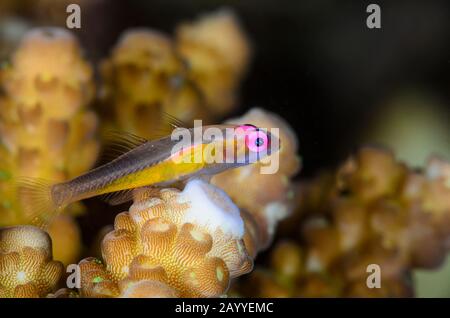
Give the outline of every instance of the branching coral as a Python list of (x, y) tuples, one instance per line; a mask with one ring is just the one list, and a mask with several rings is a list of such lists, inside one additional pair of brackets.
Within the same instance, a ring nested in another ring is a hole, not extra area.
[[(449, 164), (435, 157), (431, 158), (421, 174), (408, 169), (404, 164), (396, 162), (392, 153), (372, 148), (363, 148), (357, 155), (346, 162), (338, 172), (336, 178), (337, 182), (332, 191), (330, 202), (331, 207), (335, 212), (330, 216), (336, 225), (336, 243), (342, 253), (361, 247), (376, 238), (384, 250), (393, 250), (401, 262), (409, 266), (431, 268), (439, 265), (443, 260), (445, 249), (444, 245), (450, 230), (448, 219), (450, 215), (450, 189), (445, 185)], [(326, 265), (318, 254), (314, 259), (319, 260), (320, 266)], [(330, 257), (329, 262), (333, 261), (334, 257)]]
[(284, 241), (279, 243), (271, 250), (270, 259), (270, 269), (258, 267), (248, 276), (243, 280), (235, 284), (229, 294), (231, 297), (236, 296), (270, 297), (279, 298), (293, 296), (293, 289), (297, 281), (303, 274), (303, 269), (304, 257), (301, 248), (293, 242)]
[[(297, 139), (292, 130), (285, 121), (276, 115), (256, 107), (240, 118), (232, 119), (226, 123), (241, 124), (249, 123), (267, 129), (277, 128), (280, 132), (270, 131), (275, 135), (279, 134), (280, 144), (280, 150), (260, 162), (224, 172), (213, 177), (211, 182), (224, 190), (243, 211), (243, 215), (249, 232), (253, 238), (252, 242), (255, 247), (253, 255), (259, 250), (268, 246), (273, 236), (277, 222), (284, 218), (290, 213), (294, 191), (294, 185), (291, 179), (298, 171), (300, 167), (300, 162), (297, 153)], [(278, 169), (269, 174), (261, 174), (261, 168), (271, 163), (278, 164)], [(245, 187), (246, 191), (242, 191)]]
[[(373, 148), (363, 148), (354, 156), (348, 160), (332, 175), (322, 176), (310, 182), (302, 182), (300, 193), (302, 199), (299, 211), (303, 218), (299, 243), (290, 243), (288, 247), (302, 258), (292, 261), (293, 256), (283, 252), (287, 250), (279, 246), (272, 252), (273, 262), (271, 269), (260, 269), (252, 279), (267, 287), (266, 291), (276, 291), (278, 295), (303, 296), (407, 296), (413, 295), (413, 287), (411, 283), (411, 270), (417, 268), (433, 269), (441, 264), (449, 247), (448, 242), (450, 231), (450, 199), (449, 174), (450, 164), (433, 156), (421, 172), (414, 171), (397, 161), (389, 151)], [(369, 289), (366, 284), (368, 276), (367, 267), (371, 263), (380, 267), (381, 288)], [(299, 277), (283, 278), (286, 271), (280, 269), (292, 266), (296, 268), (292, 273), (303, 272)], [(287, 262), (280, 268), (279, 263)]]
[(57, 216), (50, 224), (46, 230), (52, 239), (53, 245), (53, 254), (55, 255), (55, 259), (59, 260), (66, 265), (76, 263), (79, 259), (81, 249), (82, 251), (81, 232), (76, 221), (72, 216), (64, 214)]
[[(111, 102), (114, 106), (112, 124), (123, 130), (128, 131), (146, 137), (153, 137), (156, 128), (164, 128), (161, 124), (163, 111), (182, 120), (191, 120), (202, 115), (201, 99), (197, 89), (187, 81), (185, 73), (186, 69), (181, 59), (177, 56), (171, 39), (161, 33), (147, 29), (136, 29), (125, 32), (112, 52), (111, 57), (102, 63), (102, 72), (104, 83), (102, 95), (108, 107)], [(110, 109), (105, 108), (105, 112), (111, 113)]]
[(244, 224), (238, 209), (223, 191), (201, 180), (189, 181), (183, 191), (172, 189), (162, 189), (157, 197), (150, 196), (154, 191), (149, 192), (145, 189), (135, 191), (136, 198), (128, 213), (120, 213), (115, 220), (114, 230), (105, 236), (102, 246), (102, 252), (105, 266), (96, 259), (86, 259), (81, 262), (82, 282), (81, 295), (87, 297), (160, 297), (216, 297), (225, 293), (229, 286), (230, 280), (250, 271), (253, 263), (247, 251), (243, 240), (244, 232)]
[[(5, 93), (0, 102), (0, 219), (0, 225), (22, 224), (29, 221), (29, 216), (25, 215), (24, 202), (18, 201), (16, 180), (21, 177), (42, 178), (53, 182), (62, 181), (78, 175), (92, 166), (97, 157), (99, 146), (94, 136), (97, 124), (97, 116), (86, 108), (93, 96), (92, 69), (82, 57), (78, 42), (71, 34), (61, 29), (51, 28), (44, 28), (31, 30), (24, 38), (12, 58), (12, 64), (2, 72), (2, 83)], [(57, 248), (54, 257), (66, 263), (74, 261), (74, 257), (65, 258)], [(76, 224), (72, 222), (66, 224), (71, 232), (78, 232)], [(79, 245), (76, 236), (72, 238), (76, 245), (65, 246), (65, 249), (77, 249)], [(55, 236), (57, 232), (51, 231), (57, 247), (60, 236)], [(74, 206), (71, 211), (79, 211), (81, 206)], [(79, 253), (75, 251), (72, 256)]]
[[(183, 24), (178, 28), (175, 42), (164, 34), (148, 29), (133, 29), (124, 33), (109, 58), (103, 61), (101, 69), (104, 84), (102, 90), (105, 116), (113, 114), (107, 129), (111, 126), (146, 137), (155, 137), (155, 130), (166, 130), (167, 122), (164, 112), (188, 123), (195, 119), (210, 121), (214, 116), (226, 114), (236, 103), (236, 92), (249, 59), (249, 51), (248, 44), (233, 15), (227, 11), (207, 16), (192, 24)], [(114, 109), (111, 113), (111, 103)]]
[(189, 74), (192, 79), (200, 88), (206, 99), (206, 104), (210, 112), (216, 115), (223, 115), (229, 112), (236, 104), (237, 99), (236, 91), (249, 63), (250, 55), (250, 45), (234, 14), (228, 10), (220, 10), (220, 11), (206, 15), (191, 23), (183, 23), (176, 29), (176, 40), (177, 48), (181, 55), (187, 62), (189, 66)]
[(32, 226), (18, 226), (14, 227), (8, 227), (0, 229), (0, 297), (13, 297), (18, 298), (43, 297), (55, 289), (63, 273), (63, 266), (60, 262), (52, 261), (52, 250), (50, 237), (44, 231)]

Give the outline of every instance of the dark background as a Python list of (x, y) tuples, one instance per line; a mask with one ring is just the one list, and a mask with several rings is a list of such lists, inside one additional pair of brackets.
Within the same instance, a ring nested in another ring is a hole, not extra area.
[[(362, 141), (361, 135), (383, 102), (402, 89), (429, 91), (442, 101), (442, 105), (448, 109), (450, 86), (450, 0), (368, 1), (316, 0), (292, 1), (266, 1), (256, 0), (236, 1), (196, 0), (185, 1), (165, 0), (133, 0), (129, 1), (99, 1), (84, 17), (82, 29), (79, 33), (91, 59), (95, 60), (107, 55), (122, 31), (127, 28), (141, 26), (155, 28), (171, 34), (177, 22), (195, 19), (200, 14), (225, 6), (234, 9), (253, 44), (254, 52), (253, 61), (242, 87), (239, 114), (252, 106), (260, 106), (276, 112), (288, 120), (298, 134), (303, 165), (302, 176), (309, 176), (323, 168), (335, 165), (358, 147)], [(382, 29), (368, 29), (366, 25), (366, 6), (374, 2), (381, 6)]]

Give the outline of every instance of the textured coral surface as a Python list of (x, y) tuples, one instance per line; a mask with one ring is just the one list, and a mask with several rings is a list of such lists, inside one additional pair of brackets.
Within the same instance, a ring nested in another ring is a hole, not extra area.
[(84, 259), (80, 264), (82, 271), (82, 282), (81, 295), (87, 297), (117, 296), (124, 297), (154, 297), (161, 296), (202, 297), (216, 297), (226, 293), (231, 280), (251, 270), (253, 262), (248, 253), (243, 242), (244, 226), (237, 207), (230, 200), (223, 191), (203, 181), (194, 180), (189, 182), (183, 191), (172, 189), (162, 189), (157, 197), (150, 197), (145, 189), (137, 191), (135, 201), (128, 211), (116, 216), (114, 230), (104, 237), (102, 247), (104, 264), (93, 258)]
[[(241, 290), (245, 295), (262, 296), (360, 296), (367, 297), (410, 296), (414, 294), (410, 271), (417, 268), (433, 269), (441, 265), (449, 248), (448, 242), (450, 233), (450, 199), (449, 174), (450, 164), (436, 157), (431, 157), (422, 171), (418, 172), (397, 161), (392, 153), (382, 149), (366, 147), (350, 158), (333, 174), (322, 175), (309, 182), (302, 182), (300, 188), (301, 204), (297, 212), (302, 218), (300, 228), (292, 232), (300, 240), (280, 244), (271, 252), (272, 262), (271, 267), (257, 269), (250, 279), (253, 283), (244, 283)], [(381, 288), (368, 289), (366, 282), (368, 275), (367, 266), (371, 264), (379, 265), (381, 272)], [(260, 284), (259, 292), (244, 287), (249, 284)]]
[(50, 237), (44, 231), (32, 226), (16, 226), (14, 227), (7, 227), (0, 229), (0, 297), (28, 298), (33, 297), (44, 297), (56, 288), (63, 272), (63, 265), (59, 262), (52, 260), (52, 249)]

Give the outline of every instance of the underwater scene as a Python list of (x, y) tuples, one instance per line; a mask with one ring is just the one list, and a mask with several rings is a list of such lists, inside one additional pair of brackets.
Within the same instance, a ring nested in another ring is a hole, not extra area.
[(446, 1), (315, 1), (129, 0), (0, 0), (0, 298), (295, 298), (450, 297), (450, 3)]

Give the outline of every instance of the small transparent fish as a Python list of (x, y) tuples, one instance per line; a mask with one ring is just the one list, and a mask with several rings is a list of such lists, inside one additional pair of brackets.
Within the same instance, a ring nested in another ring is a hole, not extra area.
[[(180, 139), (173, 138), (173, 134), (159, 139), (150, 141), (133, 135), (124, 135), (122, 140), (129, 150), (113, 160), (71, 180), (64, 182), (52, 184), (45, 180), (29, 179), (23, 179), (19, 181), (19, 192), (25, 211), (31, 222), (39, 226), (44, 227), (62, 210), (71, 203), (96, 196), (105, 195), (104, 200), (114, 205), (133, 200), (133, 189), (144, 187), (162, 187), (194, 177), (199, 177), (211, 175), (233, 168), (249, 164), (259, 160), (279, 149), (279, 140), (276, 148), (272, 147), (272, 135), (268, 132), (251, 125), (215, 125), (201, 127), (201, 139), (190, 138), (187, 146), (180, 147)], [(191, 136), (196, 136), (195, 127), (181, 131)], [(215, 132), (214, 137), (203, 138), (211, 132)], [(238, 133), (230, 136), (230, 129)]]

